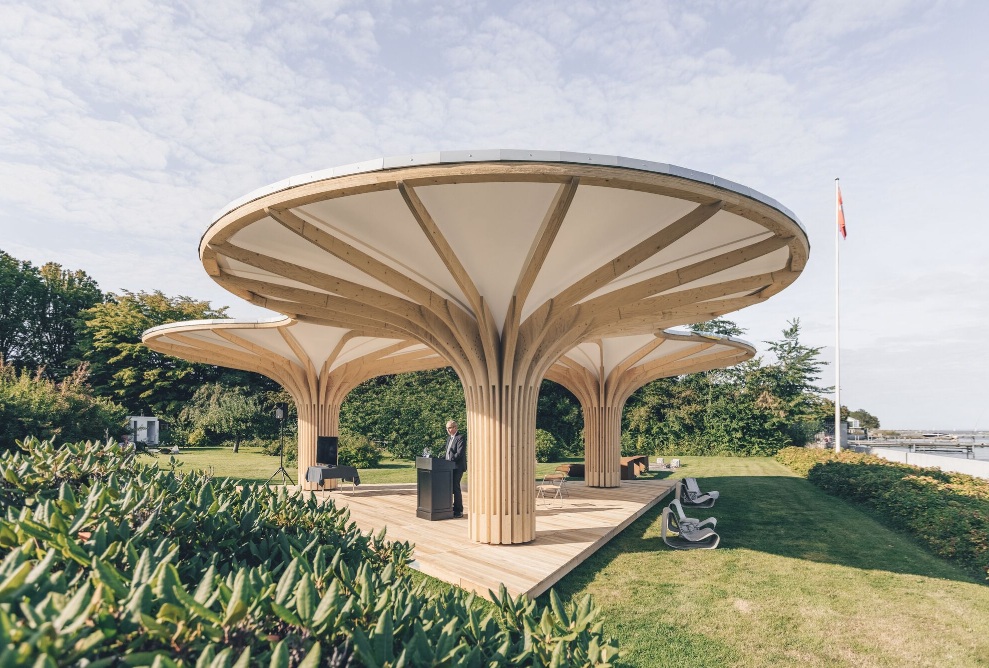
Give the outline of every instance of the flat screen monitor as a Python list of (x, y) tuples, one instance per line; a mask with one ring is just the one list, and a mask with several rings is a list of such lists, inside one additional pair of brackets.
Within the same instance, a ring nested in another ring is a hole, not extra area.
[(337, 465), (338, 436), (318, 436), (316, 447), (316, 462), (318, 465), (331, 466)]

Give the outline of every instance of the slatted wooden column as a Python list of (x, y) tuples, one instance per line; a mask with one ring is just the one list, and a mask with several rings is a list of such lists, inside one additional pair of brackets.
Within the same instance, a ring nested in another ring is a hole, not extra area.
[[(310, 490), (317, 488), (314, 484), (306, 482), (305, 478), (308, 467), (316, 465), (316, 452), (317, 436), (339, 436), (339, 420), (340, 404), (321, 404), (311, 401), (298, 401), (296, 405), (298, 413), (298, 479), (303, 489)], [(331, 479), (323, 482), (323, 489), (335, 489), (340, 481), (336, 479)]]
[(538, 393), (534, 387), (510, 388), (469, 387), (466, 392), (467, 408), (469, 508), (468, 515), (471, 538), (477, 542), (508, 544), (529, 542), (535, 538), (535, 418)]
[(582, 407), (585, 421), (585, 485), (592, 487), (617, 487), (621, 485), (620, 466), (621, 448), (620, 437), (621, 417), (622, 407), (593, 405)]

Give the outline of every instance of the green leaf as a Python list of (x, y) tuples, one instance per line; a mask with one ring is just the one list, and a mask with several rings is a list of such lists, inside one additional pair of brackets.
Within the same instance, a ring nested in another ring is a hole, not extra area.
[(92, 567), (96, 572), (100, 581), (110, 589), (118, 600), (123, 600), (129, 595), (130, 589), (121, 574), (111, 565), (105, 563), (97, 557), (93, 557), (92, 562)]
[(18, 566), (11, 575), (7, 576), (0, 585), (0, 600), (16, 594), (25, 583), (33, 570), (33, 563), (26, 561)]
[(221, 624), (222, 621), (219, 615), (206, 607), (189, 594), (180, 586), (173, 587), (173, 593), (180, 602), (200, 617), (216, 624)]
[(56, 629), (60, 632), (72, 622), (81, 616), (90, 600), (91, 596), (91, 581), (88, 579), (69, 601), (58, 616), (53, 622)]
[(304, 625), (301, 619), (297, 615), (287, 608), (272, 601), (271, 607), (272, 611), (282, 620), (287, 623), (294, 626), (301, 627)]
[(202, 577), (194, 595), (194, 600), (198, 603), (205, 605), (214, 589), (214, 581), (216, 577), (216, 568), (214, 564), (210, 564), (206, 572)]
[(275, 598), (275, 602), (283, 606), (293, 591), (299, 575), (299, 564), (297, 559), (293, 559), (283, 573), (278, 583)]
[(352, 632), (352, 637), (354, 641), (356, 652), (358, 657), (367, 668), (377, 668), (381, 665), (377, 662), (369, 640), (367, 636), (361, 628), (355, 627)]
[(316, 642), (310, 649), (303, 660), (298, 664), (297, 668), (318, 668), (320, 664), (319, 662), (321, 657), (321, 646), (319, 642)]
[(276, 646), (272, 654), (271, 659), (269, 664), (269, 668), (289, 668), (289, 655), (287, 646), (285, 640), (281, 640)]
[(553, 612), (562, 626), (567, 627), (570, 625), (570, 621), (559, 596), (554, 588), (551, 588), (550, 593), (550, 601)]
[(236, 662), (232, 668), (249, 668), (250, 664), (251, 648), (248, 646), (241, 655)]
[(234, 625), (246, 616), (248, 610), (248, 606), (245, 600), (246, 594), (246, 580), (244, 571), (237, 571), (235, 579), (231, 598), (226, 607), (222, 624), (225, 628)]
[(312, 620), (315, 607), (314, 599), (318, 595), (307, 572), (302, 578), (296, 588), (296, 609), (304, 623), (308, 624)]

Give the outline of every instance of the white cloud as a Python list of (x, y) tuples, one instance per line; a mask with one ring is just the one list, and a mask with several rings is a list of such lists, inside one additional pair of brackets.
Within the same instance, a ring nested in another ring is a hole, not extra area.
[[(985, 322), (984, 221), (970, 202), (984, 180), (988, 135), (981, 131), (989, 81), (984, 65), (988, 50), (978, 30), (989, 14), (982, 3), (960, 2), (788, 0), (776, 3), (546, 1), (537, 3), (316, 2), (248, 3), (223, 1), (210, 3), (92, 2), (8, 3), (0, 7), (6, 37), (0, 49), (0, 240), (0, 248), (34, 262), (53, 260), (91, 272), (105, 289), (156, 289), (211, 298), (244, 315), (258, 311), (216, 287), (198, 265), (197, 240), (220, 206), (259, 186), (302, 172), (386, 155), (455, 148), (526, 147), (611, 153), (671, 162), (737, 180), (777, 198), (800, 215), (812, 238), (812, 258), (801, 280), (772, 300), (736, 315), (755, 341), (776, 338), (787, 318), (801, 317), (809, 344), (832, 345), (833, 176), (842, 175), (851, 236), (843, 249), (847, 395), (891, 425), (917, 415), (903, 388), (941, 384), (959, 359), (940, 344), (950, 332), (953, 350), (977, 350)], [(927, 405), (947, 416), (953, 409), (934, 400)], [(972, 409), (973, 399), (960, 398), (959, 411)], [(961, 387), (977, 387), (962, 373)]]

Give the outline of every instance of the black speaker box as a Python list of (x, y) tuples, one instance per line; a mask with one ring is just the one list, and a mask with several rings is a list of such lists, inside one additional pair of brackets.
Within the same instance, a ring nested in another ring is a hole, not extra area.
[(318, 465), (331, 466), (337, 465), (338, 442), (338, 436), (318, 436), (316, 447), (316, 462)]

